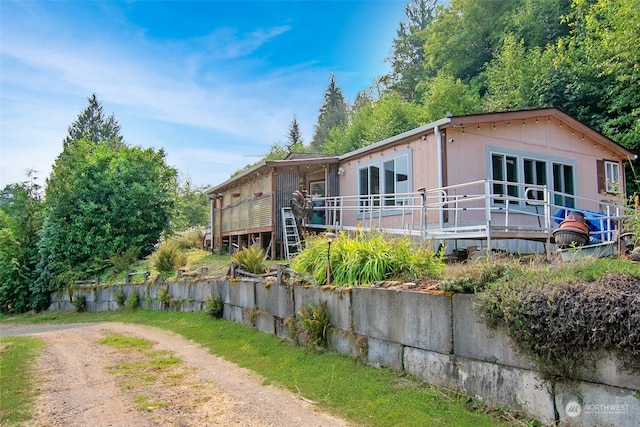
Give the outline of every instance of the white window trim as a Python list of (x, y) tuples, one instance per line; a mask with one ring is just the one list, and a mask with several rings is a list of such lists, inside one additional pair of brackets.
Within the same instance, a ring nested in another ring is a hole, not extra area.
[[(359, 197), (367, 197), (371, 194), (364, 194), (360, 193), (361, 188), (360, 175), (360, 170), (374, 166), (379, 167), (379, 175), (380, 195), (386, 194), (384, 175), (384, 163), (404, 157), (407, 157), (407, 184), (408, 192), (410, 192), (413, 187), (413, 172), (412, 149), (405, 149), (385, 155), (370, 161), (358, 164), (356, 169), (357, 173), (357, 179), (356, 186)], [(393, 206), (382, 206), (386, 209), (384, 215), (391, 215), (395, 214), (392, 210)], [(381, 203), (384, 204), (384, 200), (380, 198)], [(395, 205), (400, 209), (402, 205)], [(371, 208), (367, 206), (362, 208), (366, 209)], [(379, 206), (375, 206), (375, 208), (379, 208)]]
[(605, 168), (605, 189), (607, 193), (616, 194), (622, 193), (621, 176), (620, 167), (619, 163), (605, 160), (604, 162)]
[[(534, 153), (493, 146), (487, 146), (486, 151), (486, 176), (489, 180), (493, 179), (492, 158), (493, 154), (504, 156), (515, 157), (517, 162), (517, 171), (518, 181), (513, 185), (525, 186), (524, 160), (532, 160), (545, 162), (546, 168), (546, 187), (550, 190), (552, 199), (549, 201), (553, 204), (554, 191), (553, 164), (559, 164), (572, 167), (574, 196), (579, 195), (578, 186), (576, 160), (552, 156), (546, 156)], [(517, 208), (527, 209), (532, 207), (522, 200), (519, 204), (510, 203), (510, 209)], [(504, 207), (504, 204), (497, 203), (493, 203), (492, 206), (497, 207)], [(524, 195), (520, 194), (517, 196), (524, 198)]]

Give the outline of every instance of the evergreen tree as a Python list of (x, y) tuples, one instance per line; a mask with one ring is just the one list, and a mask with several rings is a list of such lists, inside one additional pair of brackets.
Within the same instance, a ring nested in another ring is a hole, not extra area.
[(404, 100), (411, 101), (417, 101), (419, 96), (416, 90), (416, 86), (424, 73), (424, 36), (423, 32), (433, 20), (438, 0), (411, 0), (405, 7), (406, 21), (401, 22), (397, 31), (397, 36), (393, 42), (393, 49), (391, 57), (386, 60), (391, 63), (392, 69), (391, 73), (383, 78), (386, 85), (401, 95)]
[(350, 112), (352, 115), (364, 107), (372, 104), (373, 100), (371, 96), (369, 91), (363, 90), (358, 93), (355, 98)]
[(397, 93), (389, 91), (385, 96), (367, 104), (353, 113), (348, 122), (331, 130), (330, 137), (325, 143), (325, 151), (337, 154), (342, 154), (368, 145), (417, 127), (424, 123), (422, 108), (414, 103), (403, 101)]
[(303, 144), (303, 140), (301, 132), (295, 115), (294, 115), (288, 131), (288, 139), (286, 145), (286, 147), (289, 153), (295, 152), (301, 149)]
[(319, 111), (318, 123), (315, 127), (315, 132), (309, 147), (312, 152), (323, 152), (323, 146), (325, 142), (329, 137), (330, 130), (344, 123), (347, 117), (347, 105), (342, 94), (341, 90), (336, 84), (334, 75), (331, 74), (330, 82), (324, 96), (324, 102)]
[(115, 147), (123, 147), (123, 139), (120, 133), (121, 127), (112, 115), (105, 117), (102, 106), (94, 93), (88, 98), (89, 106), (80, 114), (76, 120), (68, 129), (68, 133), (63, 142), (64, 147), (68, 146), (74, 141), (85, 139), (92, 142), (107, 142), (111, 144)]

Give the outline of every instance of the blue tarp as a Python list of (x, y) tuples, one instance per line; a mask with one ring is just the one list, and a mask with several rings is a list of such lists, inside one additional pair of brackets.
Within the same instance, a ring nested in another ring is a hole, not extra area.
[(590, 243), (596, 243), (600, 241), (611, 241), (613, 238), (612, 232), (615, 228), (614, 221), (604, 213), (586, 210), (581, 210), (569, 207), (560, 209), (554, 218), (556, 223), (560, 224), (570, 212), (579, 212), (583, 214), (587, 225), (588, 225), (592, 242)]

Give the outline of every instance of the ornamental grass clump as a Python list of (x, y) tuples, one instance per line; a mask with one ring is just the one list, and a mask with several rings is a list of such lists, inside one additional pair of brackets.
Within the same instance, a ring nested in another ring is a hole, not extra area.
[(232, 257), (232, 262), (240, 266), (241, 269), (254, 274), (262, 274), (268, 272), (267, 259), (266, 253), (259, 247), (254, 245), (250, 247), (244, 248), (237, 252)]
[(329, 331), (331, 327), (328, 308), (326, 301), (319, 301), (317, 305), (307, 304), (298, 312), (298, 325), (297, 329), (301, 334), (300, 341), (303, 345), (312, 347), (315, 349), (326, 348)]
[(186, 257), (180, 246), (176, 241), (169, 240), (162, 243), (156, 252), (151, 256), (151, 263), (156, 270), (160, 272), (169, 272), (174, 271), (183, 266), (186, 265)]
[[(367, 285), (383, 280), (412, 280), (431, 279), (440, 277), (445, 267), (440, 254), (413, 243), (407, 237), (397, 238), (388, 238), (379, 232), (367, 232), (360, 229), (351, 235), (341, 230), (330, 246), (331, 284), (338, 286), (350, 286)], [(292, 262), (293, 270), (310, 277), (318, 283), (327, 283), (327, 271), (329, 251), (327, 239), (323, 236), (307, 237), (307, 246)]]
[(185, 250), (192, 249), (203, 249), (203, 241), (205, 236), (205, 232), (203, 228), (195, 226), (197, 227), (192, 227), (177, 233), (170, 238), (177, 242), (181, 249)]

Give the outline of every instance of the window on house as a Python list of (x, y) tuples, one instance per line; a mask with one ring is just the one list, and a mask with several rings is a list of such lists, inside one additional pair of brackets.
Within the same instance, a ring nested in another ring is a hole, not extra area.
[[(537, 185), (538, 186), (543, 186), (547, 184), (546, 162), (539, 160), (525, 158), (523, 162), (524, 168), (524, 174), (525, 184)], [(541, 189), (537, 191), (529, 191), (526, 196), (530, 200), (544, 200), (544, 193)]]
[[(408, 167), (407, 156), (402, 156), (402, 157), (383, 162), (384, 174), (384, 194), (408, 193)], [(404, 198), (402, 197), (386, 196), (385, 201), (386, 206), (402, 205)]]
[[(574, 165), (567, 163), (538, 159), (524, 155), (493, 152), (490, 157), (491, 165), (491, 179), (493, 179), (493, 194), (507, 196), (515, 198), (525, 197), (529, 200), (544, 200), (544, 190), (529, 191), (524, 194), (524, 188), (531, 185), (546, 186), (554, 191), (554, 203), (562, 206), (575, 207), (575, 180), (575, 170)], [(525, 205), (521, 200), (509, 200), (510, 205)], [(506, 203), (504, 199), (496, 198), (493, 202), (498, 205), (502, 205)], [(604, 162), (600, 167), (604, 182)]]
[(617, 162), (606, 161), (604, 162), (605, 168), (605, 184), (607, 193), (613, 193), (617, 194), (621, 192), (621, 182), (620, 167)]
[(622, 184), (622, 174), (620, 164), (617, 162), (605, 160), (597, 160), (596, 164), (596, 168), (598, 184), (598, 193), (607, 193), (618, 194), (623, 192)]
[(554, 202), (557, 206), (575, 207), (575, 199), (569, 195), (575, 195), (574, 176), (574, 169), (572, 165), (557, 163), (553, 163), (553, 176)]
[[(375, 166), (368, 166), (359, 170), (359, 192), (361, 196), (379, 195), (379, 167)], [(368, 197), (363, 197), (360, 201), (360, 206), (368, 206), (371, 204), (372, 198)], [(379, 199), (373, 198), (373, 206), (379, 206)]]
[[(359, 169), (359, 196), (367, 196), (385, 194), (384, 201), (384, 206), (393, 206), (403, 204), (403, 198), (393, 196), (395, 193), (409, 193), (409, 171), (408, 156), (404, 155), (398, 157), (369, 165)], [(369, 206), (372, 199), (367, 197), (361, 197), (360, 206)], [(373, 206), (379, 206), (380, 202), (379, 198), (373, 198)]]
[[(507, 195), (511, 197), (519, 197), (519, 186), (510, 184), (511, 183), (518, 183), (518, 157), (494, 153), (492, 156), (492, 179), (499, 182), (493, 182), (493, 193), (497, 195)], [(499, 199), (495, 199), (495, 204), (504, 204), (506, 201)], [(510, 204), (518, 204), (519, 202), (511, 199)]]

